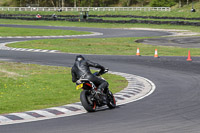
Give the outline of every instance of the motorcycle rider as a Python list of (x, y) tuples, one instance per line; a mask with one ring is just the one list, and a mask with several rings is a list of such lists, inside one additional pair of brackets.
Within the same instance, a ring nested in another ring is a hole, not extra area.
[[(77, 55), (79, 56), (76, 56), (75, 62), (71, 70), (72, 78), (72, 82), (77, 83), (77, 85), (80, 81), (80, 79), (87, 79), (94, 83), (96, 87), (97, 86), (98, 86), (97, 90), (97, 94), (99, 94), (103, 95), (103, 92), (102, 91), (106, 92), (108, 88), (108, 82), (100, 78), (99, 78), (91, 73), (90, 68), (90, 67), (94, 67), (100, 69), (101, 69), (99, 73), (100, 74), (102, 74), (105, 70), (105, 68), (99, 64), (85, 59), (82, 55)], [(102, 101), (105, 102), (104, 100)], [(106, 98), (102, 98), (104, 99)]]

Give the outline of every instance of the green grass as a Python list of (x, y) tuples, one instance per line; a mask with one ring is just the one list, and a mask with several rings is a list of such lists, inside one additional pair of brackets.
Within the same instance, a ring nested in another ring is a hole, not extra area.
[(15, 20), (10, 21), (12, 20), (1, 19), (0, 24), (8, 24), (29, 25), (33, 25), (50, 26), (61, 26), (82, 27), (86, 27), (103, 28), (136, 28), (140, 27), (145, 28), (149, 28), (166, 29), (172, 29), (189, 30), (195, 32), (200, 32), (200, 28), (198, 28), (195, 26), (190, 26), (172, 25), (164, 25), (146, 24), (123, 24), (101, 23), (93, 23), (79, 22), (75, 22), (57, 21), (33, 21)]
[[(191, 3), (188, 5), (185, 4), (183, 7), (179, 8), (178, 6), (178, 2), (174, 7), (172, 7), (170, 12), (168, 11), (91, 11), (90, 10), (89, 15), (131, 15), (148, 16), (160, 16), (177, 17), (190, 17), (188, 18), (196, 17), (194, 18), (199, 17), (199, 13), (200, 11), (199, 6), (200, 8), (200, 2), (198, 1), (188, 1)], [(0, 14), (29, 14), (34, 15), (38, 14), (45, 15), (51, 15), (55, 13), (58, 15), (80, 15), (80, 12), (78, 11), (70, 11), (66, 12), (66, 11), (61, 12), (53, 11), (0, 11)], [(193, 6), (196, 10), (196, 12), (191, 12), (192, 5), (193, 3)], [(0, 0), (0, 3), (6, 2), (4, 0)], [(11, 1), (10, 0), (6, 0), (7, 1)], [(136, 6), (135, 4), (134, 6)]]
[(193, 6), (196, 11), (196, 15), (199, 15), (200, 10), (199, 9), (200, 5), (200, 1), (190, 1), (190, 4), (189, 5), (185, 4), (183, 7), (179, 8), (178, 5), (177, 5), (173, 7), (172, 8), (173, 11), (176, 12), (180, 12), (185, 13), (185, 12), (189, 13), (192, 7), (193, 4)]
[[(199, 4), (196, 6), (193, 7), (195, 8), (197, 12), (191, 12), (190, 10), (192, 6), (191, 7), (191, 3), (190, 5), (181, 9), (177, 8), (172, 10), (173, 11), (91, 11), (90, 10), (89, 15), (130, 15), (147, 16), (159, 16), (178, 17), (184, 17), (195, 18), (199, 17), (199, 8), (198, 10)], [(80, 12), (75, 11), (71, 11), (65, 12), (66, 11), (61, 12), (47, 11), (22, 11), (24, 12), (16, 11), (0, 11), (0, 14), (25, 14), (34, 15), (38, 14), (43, 15), (51, 15), (55, 13), (57, 15), (80, 15)]]
[(0, 27), (0, 36), (51, 36), (56, 35), (54, 36), (63, 35), (74, 35), (89, 34), (90, 32), (79, 31), (65, 30), (58, 30), (44, 29), (40, 29), (24, 28), (18, 28), (4, 27)]
[[(59, 106), (71, 103), (77, 102), (79, 101), (80, 91), (75, 90), (75, 84), (71, 80), (71, 73), (70, 68), (63, 67), (49, 66), (45, 66), (30, 64), (14, 63), (4, 62), (0, 62), (0, 114), (25, 111), (37, 109), (41, 109), (50, 107)], [(127, 81), (123, 77), (115, 75), (109, 74), (105, 74), (104, 77), (109, 82), (111, 91), (115, 93), (119, 91), (127, 86)]]
[[(18, 48), (44, 49), (57, 50), (64, 52), (71, 53), (93, 54), (117, 55), (135, 55), (137, 50), (135, 49), (140, 48), (141, 55), (151, 56), (155, 55), (154, 54), (155, 49), (158, 49), (159, 55), (160, 56), (187, 56), (187, 54), (188, 48), (173, 47), (161, 46), (157, 46), (147, 45), (139, 43), (137, 43), (134, 41), (138, 39), (142, 39), (141, 37), (139, 38), (140, 37), (133, 38), (135, 37), (131, 37), (129, 38), (109, 38), (81, 39), (66, 39), (46, 40), (36, 40), (25, 42), (20, 42), (12, 44), (10, 44), (7, 46)], [(200, 56), (200, 52), (198, 48), (190, 48), (191, 52), (193, 56)]]

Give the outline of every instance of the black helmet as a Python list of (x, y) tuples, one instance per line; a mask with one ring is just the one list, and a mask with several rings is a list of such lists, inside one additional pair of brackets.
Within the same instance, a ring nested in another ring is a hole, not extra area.
[(86, 59), (81, 55), (80, 55), (76, 56), (76, 57), (75, 61), (79, 61), (84, 60)]

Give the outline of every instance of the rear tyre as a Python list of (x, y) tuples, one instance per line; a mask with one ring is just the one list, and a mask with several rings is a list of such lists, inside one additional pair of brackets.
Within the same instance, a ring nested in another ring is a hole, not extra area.
[(107, 98), (108, 99), (107, 106), (111, 109), (115, 108), (116, 106), (116, 101), (114, 96), (111, 91), (108, 91)]
[(80, 95), (80, 99), (83, 106), (88, 112), (95, 112), (96, 110), (96, 102), (92, 101), (91, 102), (92, 95), (88, 92), (90, 91), (83, 90)]

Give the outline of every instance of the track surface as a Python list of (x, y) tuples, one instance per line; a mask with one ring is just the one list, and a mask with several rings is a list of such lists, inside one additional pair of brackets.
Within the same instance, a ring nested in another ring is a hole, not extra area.
[(179, 37), (178, 39), (175, 37), (171, 37), (159, 38), (147, 39), (143, 39), (136, 41), (138, 42), (146, 44), (156, 45), (171, 46), (176, 46), (186, 48), (200, 48), (200, 37), (198, 36), (195, 36), (191, 37)]
[[(98, 62), (103, 65), (110, 68), (110, 70), (134, 74), (148, 78), (156, 84), (156, 91), (151, 95), (146, 98), (139, 101), (127, 104), (113, 110), (107, 110), (69, 117), (41, 121), (28, 123), (0, 126), (0, 132), (5, 133), (75, 133), (79, 132), (86, 133), (91, 133), (95, 132), (102, 133), (129, 133), (133, 132), (138, 133), (198, 133), (200, 130), (199, 123), (200, 125), (200, 96), (199, 98), (200, 90), (200, 58), (193, 58), (193, 62), (186, 62), (186, 57), (162, 57), (158, 59), (154, 59), (153, 57), (119, 56), (92, 55), (93, 56), (87, 55), (86, 58)], [(0, 53), (0, 59), (3, 60), (50, 65), (55, 65), (71, 67), (72, 66), (76, 55), (56, 53), (51, 54), (49, 53), (23, 52), (2, 50)], [(103, 31), (104, 35), (101, 37), (112, 37), (111, 33), (119, 34), (114, 36), (114, 37), (122, 35), (124, 37), (137, 35), (138, 31), (134, 34), (135, 31), (123, 30), (119, 30), (115, 31), (103, 29), (96, 29), (95, 32), (99, 32)], [(141, 35), (146, 36), (147, 31), (141, 31)], [(82, 28), (83, 30), (88, 31), (93, 29)], [(156, 32), (151, 32), (151, 35), (156, 36)], [(168, 35), (163, 32), (159, 32), (158, 34)]]

